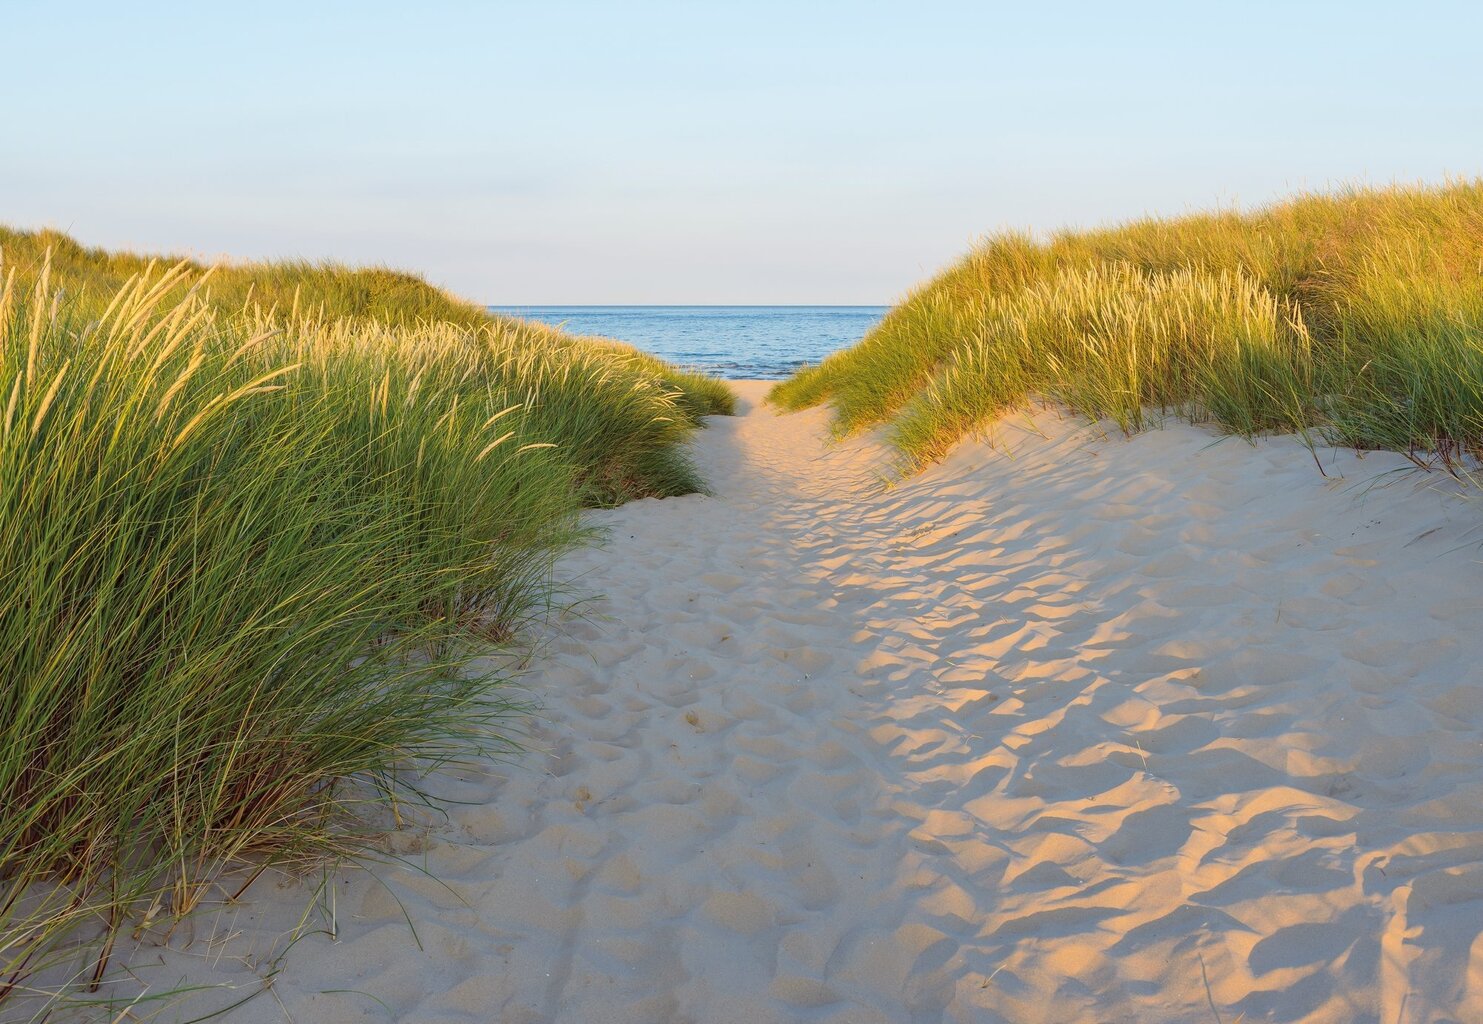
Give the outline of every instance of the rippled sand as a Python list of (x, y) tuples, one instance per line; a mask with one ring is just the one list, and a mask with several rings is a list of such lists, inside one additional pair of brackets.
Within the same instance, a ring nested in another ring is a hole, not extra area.
[[(1125, 441), (1048, 412), (1009, 420), (941, 465), (890, 490), (878, 483), (885, 454), (866, 440), (827, 447), (822, 412), (778, 416), (760, 405), (765, 386), (746, 383), (747, 415), (713, 421), (698, 446), (717, 496), (640, 502), (597, 517), (612, 531), (608, 547), (574, 554), (561, 570), (604, 597), (556, 624), (528, 682), (546, 704), (534, 751), (514, 765), (440, 776), (434, 788), (461, 801), (448, 818), (392, 840), (410, 865), (333, 878), (336, 937), (304, 937), (266, 990), (228, 1015), (227, 1021), (770, 1022), (1470, 1021), (1483, 1019), (1483, 509), (1439, 474), (1407, 473), (1399, 456), (1322, 452), (1328, 480), (1292, 438), (1250, 445), (1180, 424)], [(260, 879), (240, 905), (202, 916), (167, 949), (134, 950), (134, 971), (151, 984), (231, 983), (188, 1000), (180, 1016), (251, 994), (307, 899), (309, 885)]]

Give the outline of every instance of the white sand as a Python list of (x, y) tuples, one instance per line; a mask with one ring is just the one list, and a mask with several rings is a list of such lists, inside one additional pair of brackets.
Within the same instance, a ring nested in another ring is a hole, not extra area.
[[(1045, 412), (995, 429), (1012, 458), (978, 443), (891, 491), (876, 484), (884, 453), (868, 442), (825, 448), (823, 412), (775, 417), (750, 383), (746, 416), (712, 421), (698, 448), (718, 496), (640, 502), (602, 516), (612, 544), (572, 556), (562, 570), (606, 597), (566, 624), (530, 680), (547, 703), (538, 752), (493, 778), (440, 779), (442, 791), (470, 802), (428, 831), (395, 842), (437, 880), (405, 867), (335, 879), (338, 941), (312, 934), (296, 947), (272, 985), (227, 1021), (770, 1022), (1483, 1021), (1483, 507), (1460, 499), (1444, 475), (1405, 473), (1400, 456), (1323, 453), (1330, 480), (1292, 438), (1250, 445), (1179, 424), (1124, 441)], [(187, 951), (137, 950), (134, 969), (151, 984), (227, 981), (250, 993), (257, 961), (302, 907), (306, 890), (263, 880), (242, 906), (199, 920)], [(213, 991), (188, 1004), (198, 1010), (227, 1000)]]

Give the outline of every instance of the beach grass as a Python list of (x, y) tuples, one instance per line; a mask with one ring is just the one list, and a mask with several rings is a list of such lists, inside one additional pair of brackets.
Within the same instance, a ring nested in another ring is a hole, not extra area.
[(365, 850), (378, 812), (416, 795), (416, 770), (453, 759), (508, 751), (522, 706), (469, 661), (510, 638), (551, 600), (553, 560), (586, 537), (579, 509), (703, 488), (683, 445), (704, 414), (729, 409), (726, 388), (616, 344), (584, 341), (520, 321), (493, 317), (406, 277), (328, 267), (247, 266), (217, 272), (60, 248), (30, 253), (9, 234), (0, 288), (0, 720), (0, 1006), (60, 964), (82, 986), (104, 976), (115, 936), (139, 930), (166, 933), (242, 863), (304, 863)]
[(1090, 417), (1108, 417), (1132, 432), (1169, 413), (1240, 435), (1294, 431), (1331, 444), (1407, 452), (1418, 461), (1456, 466), (1459, 456), (1483, 453), (1483, 181), (1459, 181), (1440, 186), (1355, 189), (1304, 195), (1248, 213), (1230, 211), (1139, 221), (1104, 230), (1060, 233), (1042, 242), (1020, 232), (994, 236), (897, 305), (860, 343), (774, 387), (769, 399), (789, 410), (830, 403), (839, 436), (884, 424), (908, 470), (940, 458), (962, 437), (1003, 412), (1037, 399), (1059, 402)]

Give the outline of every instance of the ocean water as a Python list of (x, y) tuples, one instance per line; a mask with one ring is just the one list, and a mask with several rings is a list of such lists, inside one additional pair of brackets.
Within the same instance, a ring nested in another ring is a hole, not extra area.
[(677, 364), (732, 379), (780, 379), (834, 351), (857, 342), (886, 312), (884, 306), (493, 306), (490, 311), (530, 319), (577, 334), (598, 335), (621, 340)]

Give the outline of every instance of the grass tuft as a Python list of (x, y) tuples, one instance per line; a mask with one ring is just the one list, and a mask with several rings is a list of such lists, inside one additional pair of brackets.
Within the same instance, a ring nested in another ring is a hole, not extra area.
[(996, 415), (1038, 397), (1059, 401), (1089, 416), (1114, 418), (1127, 432), (1145, 428), (1151, 413), (1171, 413), (1246, 436), (1275, 431), (1311, 431), (1332, 443), (1409, 452), (1420, 461), (1483, 455), (1483, 181), (1460, 181), (1438, 187), (1362, 189), (1303, 196), (1247, 214), (1228, 212), (1145, 220), (1101, 231), (1062, 233), (1042, 243), (1018, 233), (992, 238), (899, 304), (860, 343), (774, 387), (769, 400), (790, 410), (830, 402), (839, 435), (883, 424), (911, 467), (938, 459), (960, 438)]
[(453, 301), (403, 276), (272, 266), (203, 273), (187, 262), (167, 268), (60, 245), (57, 258), (0, 266), (0, 615), (0, 1007), (50, 967), (89, 981), (103, 976), (114, 935), (146, 926), (162, 932), (194, 909), (226, 868), (244, 861), (299, 863), (363, 850), (368, 814), (409, 797), (416, 768), (509, 748), (519, 705), (468, 663), (511, 635), (550, 598), (553, 560), (584, 537), (580, 507), (697, 491), (702, 483), (683, 447), (702, 415), (729, 407), (725, 385), (683, 373), (621, 345), (581, 341), (538, 326), (483, 315), (431, 320)]

